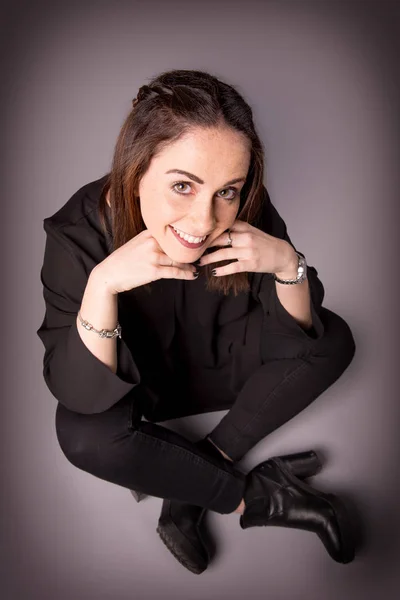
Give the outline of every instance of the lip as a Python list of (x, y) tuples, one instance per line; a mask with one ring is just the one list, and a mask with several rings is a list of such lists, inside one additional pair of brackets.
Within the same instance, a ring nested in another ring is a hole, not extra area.
[(181, 244), (191, 249), (197, 249), (201, 247), (205, 244), (208, 239), (208, 234), (207, 237), (203, 241), (197, 244), (191, 243), (184, 239), (179, 236), (171, 225), (168, 226), (170, 227), (172, 232)]

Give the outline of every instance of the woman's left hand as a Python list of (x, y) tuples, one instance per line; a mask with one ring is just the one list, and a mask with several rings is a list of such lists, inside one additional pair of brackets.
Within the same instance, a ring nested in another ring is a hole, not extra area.
[[(293, 247), (285, 240), (271, 236), (246, 222), (236, 219), (233, 226), (215, 239), (210, 246), (224, 246), (224, 248), (202, 256), (195, 264), (202, 266), (225, 260), (238, 259), (228, 265), (216, 267), (216, 275), (226, 275), (241, 272), (255, 272), (280, 274), (291, 273), (297, 274), (298, 259)], [(229, 231), (232, 241), (232, 245), (228, 245)]]

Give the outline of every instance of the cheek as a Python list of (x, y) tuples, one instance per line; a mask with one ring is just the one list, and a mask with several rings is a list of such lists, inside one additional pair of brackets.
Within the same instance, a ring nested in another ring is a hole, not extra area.
[(164, 198), (162, 201), (158, 200), (158, 201), (152, 204), (151, 208), (149, 207), (147, 214), (147, 219), (149, 223), (151, 223), (152, 228), (161, 232), (165, 230), (168, 226), (181, 218), (181, 213), (172, 207)]
[(140, 197), (140, 203), (142, 215), (144, 217), (148, 220), (155, 223), (160, 221), (165, 210), (165, 200), (157, 189), (151, 189), (145, 191)]
[(173, 197), (172, 199), (167, 195), (164, 196), (162, 204), (159, 205), (159, 210), (160, 220), (162, 220), (167, 224), (173, 223), (181, 218), (188, 212), (188, 208), (187, 203), (176, 201)]
[(231, 204), (233, 205), (222, 206), (219, 210), (218, 212), (219, 216), (219, 220), (224, 223), (231, 222), (235, 220), (239, 210), (239, 202), (235, 203)]

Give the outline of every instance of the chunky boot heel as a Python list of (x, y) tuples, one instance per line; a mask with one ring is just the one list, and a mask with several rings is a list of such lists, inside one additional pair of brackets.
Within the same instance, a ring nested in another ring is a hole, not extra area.
[[(207, 568), (214, 550), (213, 545), (209, 544), (208, 536), (203, 536), (203, 522), (207, 509), (203, 507), (173, 500), (164, 499), (158, 524), (157, 531), (162, 541), (174, 557), (185, 567), (193, 573), (200, 574)], [(232, 463), (222, 455), (207, 437), (195, 442), (195, 445), (207, 459), (217, 464), (232, 467)]]
[(302, 479), (315, 475), (322, 470), (322, 464), (318, 456), (315, 451), (311, 450), (296, 453), (273, 457), (271, 460), (275, 460), (283, 462), (286, 467), (290, 470), (292, 474)]
[[(322, 492), (312, 487), (294, 474), (287, 464), (295, 464), (299, 472), (305, 473), (305, 468), (300, 469), (300, 465), (304, 463), (304, 458), (298, 462), (289, 455), (285, 465), (284, 457), (274, 457), (259, 464), (247, 474), (244, 495), (245, 509), (240, 518), (240, 525), (243, 530), (253, 526), (277, 526), (305, 530), (317, 534), (329, 554), (336, 562), (343, 563), (351, 562), (355, 555), (355, 534), (352, 521), (344, 503), (334, 494)], [(316, 459), (311, 457), (309, 453), (300, 453), (296, 456), (309, 455), (307, 473), (310, 473), (312, 463), (316, 469)]]
[(205, 542), (201, 533), (201, 524), (207, 509), (202, 507), (185, 503), (164, 499), (161, 513), (156, 530), (164, 544), (175, 558), (185, 567), (193, 573), (200, 574), (207, 568), (210, 559), (210, 555)]
[(130, 491), (133, 496), (138, 503), (142, 500), (148, 496), (148, 494), (147, 494), (130, 489)]

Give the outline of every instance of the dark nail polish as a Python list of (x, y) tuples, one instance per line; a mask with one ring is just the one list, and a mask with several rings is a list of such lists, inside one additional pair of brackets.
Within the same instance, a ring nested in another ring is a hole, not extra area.
[(195, 271), (194, 273), (193, 271), (193, 274), (195, 278), (198, 277), (199, 273), (199, 271)]
[(216, 275), (217, 273), (216, 274), (216, 269), (213, 269), (212, 271), (212, 275)]

